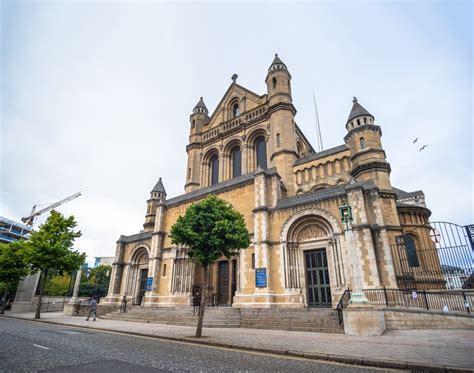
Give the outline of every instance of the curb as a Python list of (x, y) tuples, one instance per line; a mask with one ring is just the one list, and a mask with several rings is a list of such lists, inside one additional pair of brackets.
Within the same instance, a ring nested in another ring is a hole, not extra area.
[(258, 352), (278, 356), (286, 356), (295, 357), (318, 361), (327, 361), (359, 366), (366, 366), (382, 368), (399, 369), (408, 369), (412, 371), (427, 370), (430, 372), (454, 372), (465, 373), (471, 372), (473, 370), (447, 366), (435, 366), (426, 364), (398, 361), (383, 360), (367, 358), (363, 358), (340, 355), (313, 353), (299, 351), (254, 347), (236, 344), (231, 344), (209, 341), (192, 337), (180, 337), (158, 336), (138, 332), (120, 331), (105, 328), (89, 326), (81, 326), (41, 319), (40, 320), (20, 318), (8, 315), (0, 315), (2, 317), (20, 320), (51, 324), (84, 329), (103, 331), (150, 338), (167, 341), (182, 342), (198, 346), (202, 345), (206, 346), (224, 348), (245, 352)]

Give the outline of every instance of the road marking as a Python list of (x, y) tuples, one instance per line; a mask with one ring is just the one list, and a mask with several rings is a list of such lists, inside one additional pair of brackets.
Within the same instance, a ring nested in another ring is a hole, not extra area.
[(48, 350), (51, 349), (37, 344), (33, 344), (33, 346)]

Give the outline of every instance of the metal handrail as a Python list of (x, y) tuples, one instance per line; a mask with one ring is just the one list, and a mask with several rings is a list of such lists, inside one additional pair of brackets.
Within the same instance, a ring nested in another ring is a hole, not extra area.
[(346, 289), (342, 295), (338, 303), (336, 308), (338, 312), (339, 324), (342, 324), (343, 322), (343, 308), (347, 307), (348, 303), (349, 303), (351, 291), (350, 289)]

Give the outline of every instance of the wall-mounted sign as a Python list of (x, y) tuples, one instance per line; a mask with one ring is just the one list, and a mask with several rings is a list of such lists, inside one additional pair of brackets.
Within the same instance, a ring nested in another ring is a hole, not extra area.
[(262, 288), (267, 287), (266, 268), (257, 268), (255, 269), (256, 287), (258, 288)]
[(147, 277), (146, 287), (146, 291), (151, 291), (153, 286), (153, 277)]

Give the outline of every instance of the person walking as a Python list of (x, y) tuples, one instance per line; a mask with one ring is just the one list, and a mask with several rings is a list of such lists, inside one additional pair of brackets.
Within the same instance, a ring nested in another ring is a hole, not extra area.
[(93, 315), (93, 321), (96, 321), (97, 303), (98, 302), (94, 299), (96, 298), (91, 298), (90, 303), (89, 313), (86, 319), (88, 322), (91, 315), (92, 313)]

